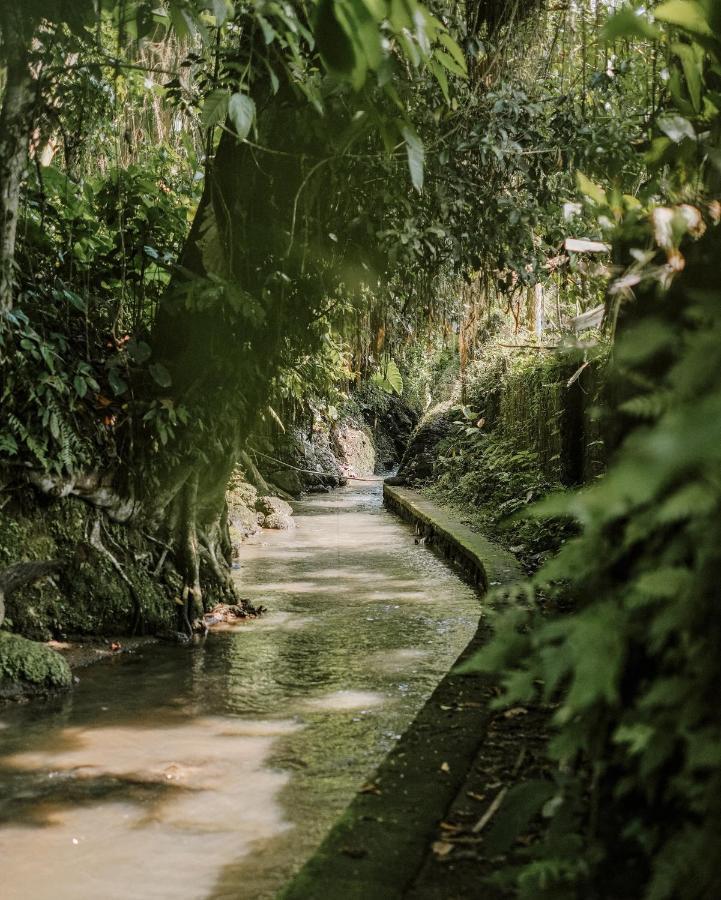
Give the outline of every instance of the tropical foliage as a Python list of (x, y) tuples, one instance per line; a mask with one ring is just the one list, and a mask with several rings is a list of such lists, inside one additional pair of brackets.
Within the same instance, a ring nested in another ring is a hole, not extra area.
[[(537, 699), (552, 707), (557, 784), (521, 795), (548, 826), (521, 868), (502, 877), (523, 897), (627, 896), (706, 898), (721, 894), (714, 842), (721, 830), (720, 726), (714, 691), (719, 678), (715, 575), (718, 563), (721, 300), (717, 286), (721, 174), (721, 3), (717, 0), (666, 0), (648, 5), (594, 2), (534, 3), (329, 0), (289, 3), (272, 0), (104, 0), (100, 3), (34, 0), (0, 9), (3, 104), (0, 116), (0, 473), (12, 489), (29, 484), (50, 496), (76, 495), (117, 520), (141, 522), (177, 568), (183, 628), (204, 600), (201, 584), (229, 593), (223, 492), (234, 465), (259, 422), (292, 423), (319, 407), (331, 416), (361, 382), (423, 410), (458, 373), (460, 410), (438, 464), (443, 484), (477, 505), (513, 494), (506, 512), (517, 512), (558, 482), (579, 480), (545, 469), (542, 447), (519, 451), (509, 430), (488, 435), (482, 426), (498, 385), (517, 377), (543, 398), (548, 383), (579, 387), (582, 373), (603, 368), (609, 383), (598, 396), (610, 469), (602, 479), (533, 507), (537, 516), (551, 516), (560, 552), (544, 564), (497, 625), (497, 637), (473, 664), (502, 673), (505, 704)], [(540, 364), (508, 359), (522, 350), (553, 354)], [(473, 379), (482, 368), (488, 389), (473, 394)]]
[[(622, 434), (607, 475), (595, 486), (537, 504), (534, 514), (572, 517), (583, 529), (533, 579), (532, 601), (506, 613), (494, 641), (473, 665), (505, 671), (503, 703), (527, 701), (538, 694), (553, 707), (555, 730), (548, 752), (560, 764), (556, 796), (549, 802), (539, 794), (533, 800), (548, 822), (545, 837), (516, 876), (521, 897), (581, 895), (702, 898), (718, 894), (721, 876), (714, 850), (721, 816), (718, 764), (721, 722), (712, 696), (718, 679), (716, 598), (718, 492), (714, 483), (718, 465), (719, 295), (712, 272), (719, 246), (718, 157), (721, 114), (718, 91), (720, 4), (667, 2), (648, 13), (630, 8), (621, 11), (606, 25), (606, 37), (655, 40), (671, 63), (663, 76), (668, 86), (652, 126), (643, 216), (635, 205), (612, 200), (612, 193), (582, 182), (587, 204), (614, 241), (623, 270), (610, 286), (606, 314), (620, 334), (611, 369), (617, 385), (615, 412)], [(573, 599), (573, 612), (549, 617), (548, 598)]]

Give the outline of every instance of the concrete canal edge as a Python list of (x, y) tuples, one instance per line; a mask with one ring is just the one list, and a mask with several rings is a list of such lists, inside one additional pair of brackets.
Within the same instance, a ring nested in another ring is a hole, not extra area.
[(458, 521), (446, 510), (416, 491), (403, 487), (392, 486), (386, 483), (383, 487), (383, 496), (386, 507), (414, 525), (418, 534), (433, 545), (445, 557), (459, 566), (463, 571), (483, 592), (491, 585), (503, 585), (521, 578), (521, 568), (515, 556)]
[[(457, 663), (469, 657), (488, 640), (490, 629), (482, 618), (476, 634), (368, 783), (357, 794), (313, 856), (278, 896), (284, 900), (395, 900), (403, 897), (423, 864), (440, 821), (463, 786), (467, 774), (482, 745), (490, 715), (489, 703), (495, 692), (493, 679), (481, 674), (459, 675), (454, 671)], [(384, 485), (385, 505), (411, 523), (447, 557), (460, 565), (482, 591), (492, 584), (507, 584), (519, 578), (522, 572), (515, 557), (456, 521), (443, 509), (410, 489)]]

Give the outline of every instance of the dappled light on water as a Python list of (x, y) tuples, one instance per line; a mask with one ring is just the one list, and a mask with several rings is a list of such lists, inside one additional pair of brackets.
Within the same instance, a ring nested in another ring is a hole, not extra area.
[(305, 701), (304, 708), (315, 710), (340, 711), (364, 709), (381, 704), (385, 701), (382, 695), (370, 692), (342, 690), (323, 696)]
[[(63, 729), (56, 737), (62, 749), (18, 753), (2, 760), (10, 778), (41, 774), (47, 784), (37, 785), (38, 801), (0, 834), (3, 863), (3, 900), (62, 896), (120, 898), (203, 897), (211, 888), (219, 869), (250, 849), (252, 842), (279, 834), (287, 827), (277, 797), (289, 776), (266, 767), (275, 737), (292, 732), (293, 723), (228, 721), (221, 718), (196, 718), (183, 725), (156, 728), (108, 727)], [(34, 840), (42, 855), (41, 865), (28, 851), (28, 839)], [(246, 806), (254, 810), (252, 818), (239, 816), (239, 810)], [(183, 852), (193, 864), (177, 864)], [(21, 794), (14, 798), (21, 811), (24, 798)], [(63, 796), (67, 787), (73, 802)]]
[(3, 861), (1, 900), (90, 900), (134, 897), (188, 900), (271, 897), (312, 852), (359, 787), (365, 783), (474, 632), (480, 611), (477, 595), (426, 549), (416, 545), (412, 531), (382, 509), (378, 485), (370, 489), (353, 487), (297, 505), (297, 530), (260, 535), (244, 547), (237, 575), (241, 594), (270, 609), (260, 621), (235, 623), (192, 647), (152, 646), (81, 672), (81, 682), (72, 696), (3, 711), (0, 720), (0, 857)]

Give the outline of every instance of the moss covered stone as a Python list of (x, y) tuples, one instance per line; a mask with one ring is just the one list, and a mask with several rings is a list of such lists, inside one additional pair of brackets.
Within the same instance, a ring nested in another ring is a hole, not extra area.
[(72, 681), (71, 670), (65, 659), (56, 652), (43, 644), (6, 632), (0, 632), (0, 688), (14, 686), (31, 686), (43, 689), (55, 690), (69, 687)]

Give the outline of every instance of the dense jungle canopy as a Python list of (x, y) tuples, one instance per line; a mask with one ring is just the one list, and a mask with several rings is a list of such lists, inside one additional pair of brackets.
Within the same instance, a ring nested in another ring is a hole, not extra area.
[(168, 572), (162, 600), (182, 635), (220, 599), (236, 605), (226, 489), (239, 465), (250, 481), (268, 476), (260, 458), (278, 456), (290, 430), (340, 423), (350, 407), (373, 395), (374, 424), (396, 402), (422, 417), (438, 402), (452, 399), (449, 429), (433, 460), (435, 490), (473, 514), (493, 507), (493, 525), (513, 513), (514, 541), (539, 552), (525, 560), (528, 578), (497, 601), (493, 639), (467, 666), (499, 677), (498, 706), (537, 703), (548, 710), (553, 779), (527, 781), (506, 800), (512, 840), (533, 821), (541, 823), (521, 860), (494, 875), (515, 897), (699, 898), (721, 897), (721, 752), (719, 572), (721, 548), (721, 0), (511, 0), (426, 0), (0, 0), (0, 515), (0, 628), (26, 634), (23, 591), (76, 563), (17, 540), (22, 518), (73, 499), (86, 545), (104, 559), (133, 600), (136, 631), (149, 603), (131, 569), (142, 553), (147, 576)]

